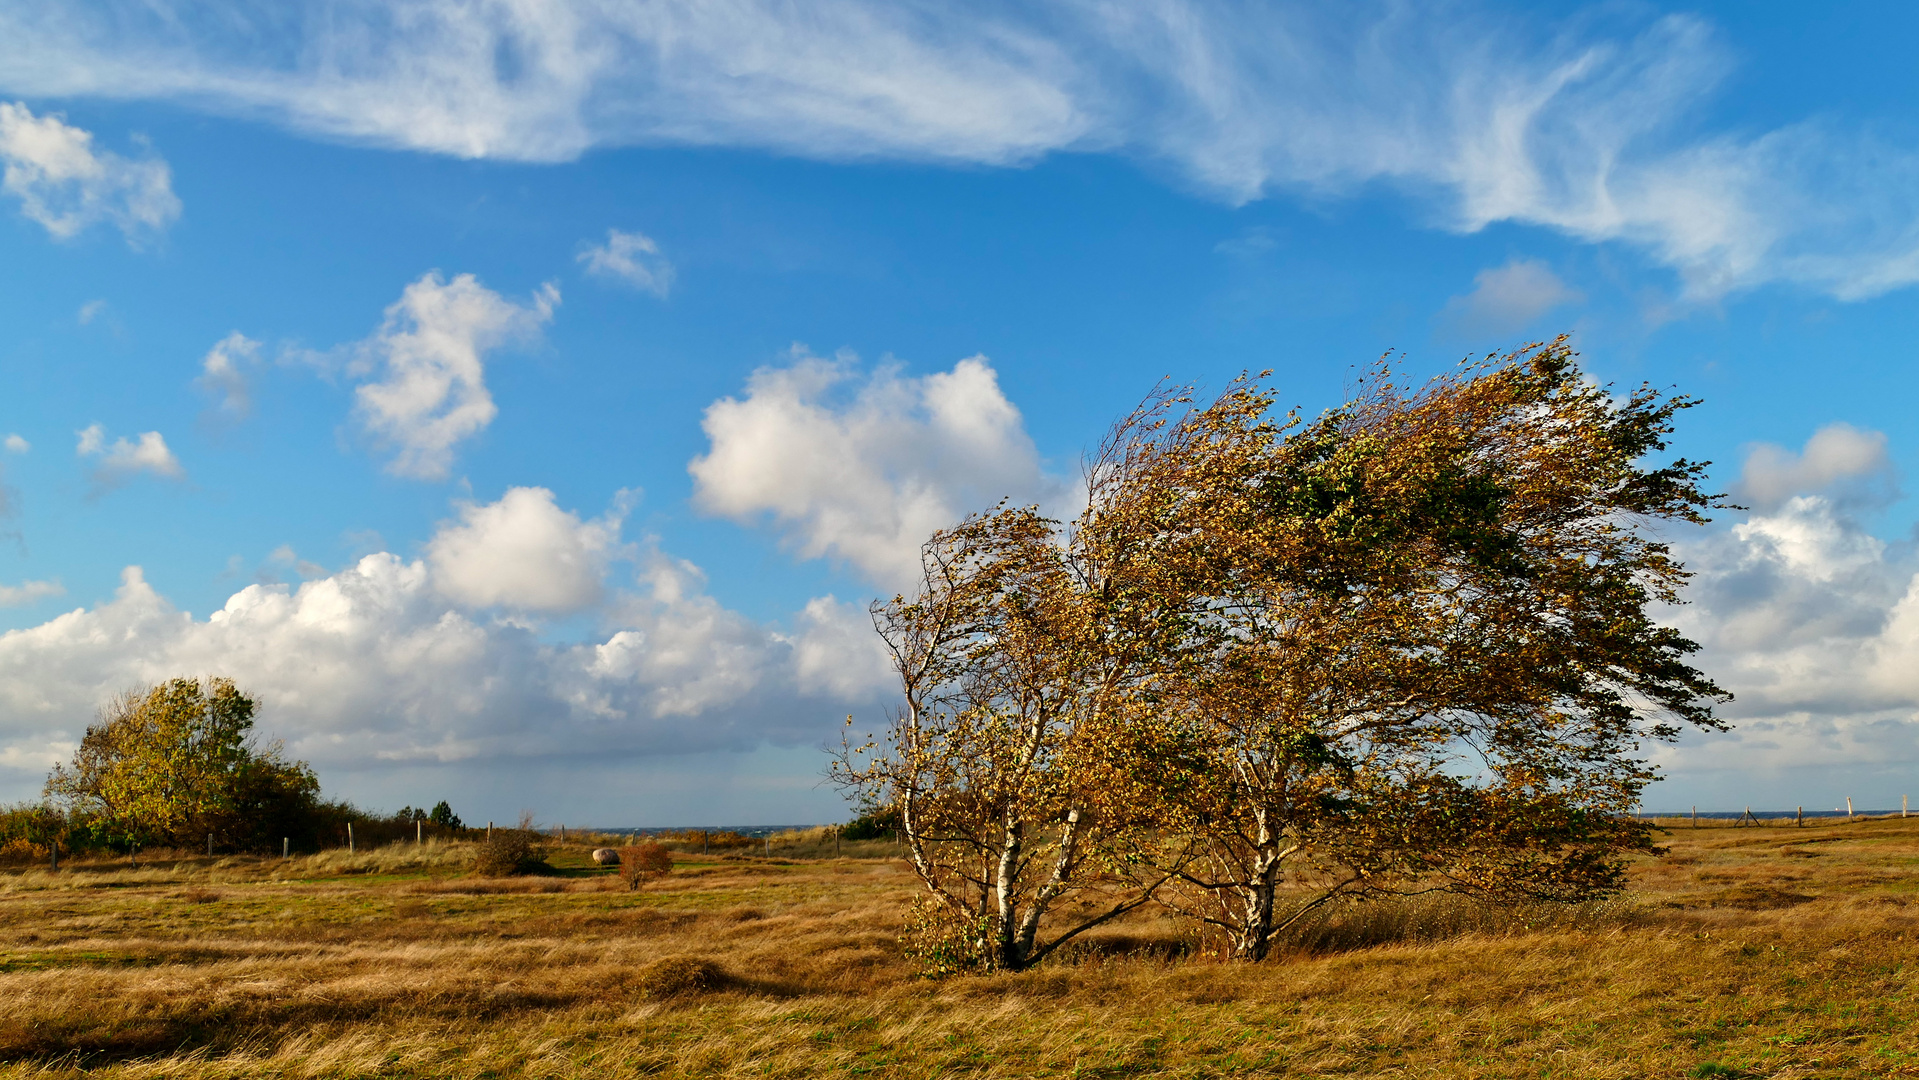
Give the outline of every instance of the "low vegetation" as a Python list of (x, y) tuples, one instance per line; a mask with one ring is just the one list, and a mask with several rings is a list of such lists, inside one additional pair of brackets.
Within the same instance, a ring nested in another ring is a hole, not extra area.
[(587, 856), (608, 837), (547, 838), (552, 877), (486, 878), (471, 873), (476, 844), (427, 841), (282, 859), (241, 856), (89, 861), (0, 871), (0, 1076), (202, 1077), (487, 1076), (923, 1076), (1886, 1077), (1919, 1075), (1919, 820), (1662, 830), (1669, 856), (1632, 858), (1625, 894), (1593, 904), (1495, 903), (1454, 895), (1328, 904), (1288, 928), (1262, 963), (1219, 963), (1222, 948), (1160, 910), (1144, 908), (1087, 933), (1028, 971), (929, 979), (901, 952), (902, 907), (921, 887), (892, 840), (845, 842), (835, 859), (830, 829), (782, 835), (750, 852), (675, 852), (675, 871), (636, 893)]

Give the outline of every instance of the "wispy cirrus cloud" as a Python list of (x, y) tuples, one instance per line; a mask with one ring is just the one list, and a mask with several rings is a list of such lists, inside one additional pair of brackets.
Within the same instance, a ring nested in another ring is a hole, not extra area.
[(1735, 64), (1710, 23), (1692, 16), (1647, 17), (1601, 9), (1553, 22), (1473, 3), (1339, 6), (1213, 2), (895, 5), (871, 0), (828, 0), (798, 7), (767, 0), (642, 4), (342, 0), (309, 17), (267, 3), (109, 0), (82, 8), (49, 0), (22, 0), (0, 11), (0, 85), (24, 95), (162, 98), (239, 115), (264, 117), (317, 136), (472, 157), (560, 162), (602, 145), (739, 145), (832, 160), (887, 158), (1020, 166), (1056, 150), (1114, 152), (1163, 165), (1188, 184), (1232, 202), (1294, 190), (1336, 195), (1383, 183), (1409, 194), (1437, 226), (1472, 231), (1500, 221), (1536, 225), (1592, 242), (1628, 243), (1680, 274), (1686, 296), (1703, 300), (1771, 282), (1789, 282), (1851, 300), (1919, 282), (1919, 148), (1885, 142), (1835, 119), (1811, 119), (1760, 133), (1700, 130), (1696, 111)]

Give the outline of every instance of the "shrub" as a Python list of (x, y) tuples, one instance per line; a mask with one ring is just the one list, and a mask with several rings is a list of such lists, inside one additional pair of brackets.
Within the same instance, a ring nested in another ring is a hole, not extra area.
[(670, 853), (663, 844), (653, 841), (619, 849), (619, 875), (631, 890), (636, 890), (646, 883), (670, 873), (674, 864)]
[(840, 837), (848, 841), (859, 841), (892, 838), (903, 826), (902, 815), (897, 808), (880, 807), (867, 810), (842, 827)]
[(481, 876), (498, 877), (549, 874), (554, 870), (546, 860), (546, 852), (532, 826), (529, 816), (523, 816), (520, 828), (497, 829), (479, 845), (474, 865), (475, 872)]

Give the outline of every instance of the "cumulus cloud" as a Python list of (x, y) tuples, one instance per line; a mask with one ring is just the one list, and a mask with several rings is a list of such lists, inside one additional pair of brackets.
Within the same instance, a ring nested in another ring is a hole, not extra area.
[(11, 607), (22, 606), (33, 603), (39, 600), (64, 594), (65, 588), (56, 581), (36, 581), (28, 580), (16, 586), (0, 584), (0, 607)]
[(917, 576), (919, 548), (932, 532), (1007, 497), (1019, 502), (1059, 502), (1067, 486), (1045, 474), (1018, 411), (999, 389), (996, 373), (983, 355), (961, 360), (950, 370), (912, 378), (889, 364), (862, 378), (850, 354), (829, 361), (797, 350), (792, 364), (755, 371), (744, 398), (724, 398), (708, 407), (702, 424), (711, 448), (689, 465), (700, 510), (746, 523), (768, 522), (803, 558), (828, 556), (847, 562), (887, 589), (905, 587)]
[(589, 273), (622, 281), (636, 288), (664, 298), (670, 289), (675, 273), (673, 266), (660, 252), (656, 242), (642, 234), (609, 229), (606, 244), (585, 247), (576, 258)]
[(172, 479), (183, 478), (184, 470), (159, 432), (151, 431), (141, 434), (133, 442), (121, 436), (109, 444), (102, 425), (97, 423), (79, 431), (76, 449), (78, 456), (96, 460), (92, 475), (97, 490), (116, 487), (142, 472)]
[(101, 221), (117, 226), (131, 243), (164, 228), (180, 215), (180, 202), (171, 190), (168, 164), (156, 157), (131, 160), (93, 146), (93, 133), (70, 125), (57, 115), (36, 116), (24, 103), (0, 103), (0, 190), (20, 201), (22, 213), (60, 240), (71, 237)]
[(631, 554), (620, 541), (620, 525), (630, 498), (624, 492), (613, 511), (599, 520), (582, 521), (577, 514), (560, 509), (551, 490), (518, 486), (492, 504), (460, 504), (456, 521), (444, 523), (427, 546), (427, 559), (441, 594), (474, 609), (497, 606), (531, 612), (566, 614), (592, 608), (602, 602), (608, 562), (616, 556)]
[[(1773, 511), (1797, 494), (1828, 492), (1841, 504), (1890, 501), (1896, 494), (1896, 478), (1884, 432), (1860, 430), (1844, 423), (1834, 423), (1817, 430), (1800, 453), (1766, 442), (1752, 447), (1734, 489), (1737, 496), (1762, 511)], [(1845, 490), (1835, 493), (1827, 491), (1836, 486)]]
[(1475, 275), (1475, 289), (1470, 293), (1452, 298), (1442, 314), (1442, 321), (1461, 333), (1502, 335), (1519, 332), (1552, 309), (1584, 299), (1582, 294), (1566, 286), (1543, 261), (1516, 258), (1499, 267), (1486, 269)]
[(88, 325), (108, 307), (105, 299), (95, 299), (82, 304), (76, 313), (76, 320), (78, 324), (83, 326)]
[(1734, 732), (1662, 752), (1668, 768), (1777, 774), (1790, 769), (1847, 768), (1862, 770), (1889, 763), (1919, 761), (1919, 562), (1910, 543), (1890, 544), (1872, 535), (1823, 496), (1799, 495), (1707, 539), (1680, 545), (1680, 553), (1697, 576), (1687, 592), (1692, 603), (1669, 614), (1672, 622), (1704, 647), (1695, 662), (1738, 697), (1723, 713), (1735, 724)]
[(195, 384), (203, 391), (215, 397), (212, 415), (226, 421), (235, 422), (245, 419), (253, 411), (249, 370), (260, 363), (260, 344), (235, 330), (215, 345), (202, 360), (202, 372)]
[(446, 597), (431, 558), (409, 562), (389, 553), (375, 553), (334, 574), (292, 586), (255, 584), (239, 591), (207, 619), (196, 619), (157, 594), (137, 567), (128, 567), (112, 600), (0, 636), (0, 756), (45, 766), (69, 750), (100, 701), (125, 686), (214, 670), (235, 679), (264, 702), (263, 725), (297, 755), (334, 769), (398, 763), (598, 757), (816, 743), (831, 734), (847, 710), (872, 703), (884, 686), (876, 639), (849, 634), (850, 610), (828, 598), (809, 605), (788, 630), (762, 624), (723, 607), (704, 592), (697, 569), (648, 543), (642, 545), (638, 586), (610, 597), (603, 613), (608, 629), (584, 641), (552, 643), (522, 622), (481, 618)]
[(32, 446), (27, 440), (16, 433), (9, 433), (4, 440), (4, 448), (9, 452), (17, 454), (27, 453)]
[(1919, 153), (1828, 117), (1761, 132), (1703, 130), (1691, 119), (1735, 64), (1710, 24), (1692, 15), (1653, 17), (1620, 9), (1553, 22), (1483, 5), (1162, 3), (1154, 4), (888, 4), (873, 0), (830, 0), (798, 7), (769, 0), (641, 5), (452, 4), (431, 0), (342, 0), (322, 19), (291, 21), (240, 0), (213, 7), (162, 0), (110, 0), (81, 10), (55, 0), (25, 0), (0, 11), (0, 84), (25, 95), (160, 98), (276, 122), (316, 135), (465, 156), (556, 162), (608, 144), (740, 145), (833, 160), (884, 158), (1017, 165), (1058, 150), (1116, 152), (1163, 164), (1190, 184), (1234, 202), (1294, 189), (1337, 195), (1384, 182), (1423, 200), (1437, 224), (1470, 231), (1498, 221), (1541, 226), (1585, 240), (1628, 242), (1679, 273), (1693, 299), (1780, 280), (1855, 299), (1919, 281)]
[(386, 470), (398, 476), (441, 480), (448, 475), (457, 445), (482, 431), (498, 412), (484, 379), (484, 355), (506, 344), (534, 340), (561, 300), (553, 284), (542, 285), (525, 305), (512, 302), (481, 285), (471, 273), (446, 281), (434, 271), (406, 287), (400, 300), (386, 310), (384, 323), (374, 335), (356, 347), (348, 373), (368, 379), (355, 388), (356, 411), (362, 426), (378, 443), (394, 452)]

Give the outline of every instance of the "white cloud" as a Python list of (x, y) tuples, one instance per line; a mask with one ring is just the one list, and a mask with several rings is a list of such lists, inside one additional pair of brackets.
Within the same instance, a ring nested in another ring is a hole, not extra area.
[(13, 607), (27, 605), (48, 597), (63, 595), (66, 590), (56, 581), (33, 581), (29, 580), (15, 586), (0, 584), (0, 607)]
[(106, 309), (108, 303), (103, 299), (96, 299), (84, 303), (76, 313), (76, 320), (79, 325), (88, 325), (101, 313)]
[(886, 365), (862, 380), (850, 355), (828, 361), (797, 350), (789, 367), (759, 369), (749, 380), (745, 399), (724, 398), (708, 407), (703, 423), (711, 449), (690, 463), (699, 509), (750, 524), (766, 519), (801, 556), (843, 559), (887, 589), (907, 587), (918, 576), (920, 547), (934, 530), (954, 525), (968, 512), (988, 509), (1002, 497), (1021, 502), (1057, 502), (1065, 496), (1065, 485), (1045, 475), (1018, 411), (1002, 394), (990, 363), (981, 355), (960, 361), (948, 372), (911, 378)]
[(654, 240), (642, 234), (609, 229), (607, 242), (599, 246), (588, 246), (576, 257), (589, 273), (622, 280), (636, 288), (664, 298), (669, 291), (675, 275), (674, 267), (660, 252)]
[(342, 0), (322, 19), (287, 22), (236, 4), (213, 10), (160, 0), (113, 0), (82, 10), (56, 0), (23, 0), (0, 11), (0, 84), (27, 95), (159, 98), (277, 122), (314, 135), (469, 156), (557, 162), (607, 144), (739, 145), (826, 159), (898, 158), (1017, 166), (1057, 150), (1117, 152), (1164, 163), (1193, 185), (1235, 202), (1295, 189), (1335, 195), (1389, 183), (1427, 202), (1437, 224), (1470, 231), (1498, 221), (1537, 225), (1589, 241), (1628, 242), (1679, 273), (1694, 300), (1780, 280), (1856, 299), (1919, 281), (1919, 154), (1823, 119), (1755, 133), (1702, 131), (1692, 118), (1734, 64), (1709, 24), (1693, 16), (1640, 17), (1618, 10), (1554, 23), (1480, 5), (1157, 3), (999, 6), (836, 0), (797, 6), (762, 0), (644, 5), (456, 4), (433, 0)]
[(646, 544), (639, 555), (640, 588), (612, 595), (602, 613), (608, 629), (584, 642), (555, 644), (518, 621), (482, 619), (446, 599), (433, 562), (376, 553), (335, 574), (297, 585), (249, 585), (205, 620), (177, 610), (129, 566), (112, 601), (0, 636), (0, 760), (52, 760), (70, 748), (102, 699), (132, 684), (212, 671), (232, 677), (263, 702), (262, 727), (329, 772), (410, 762), (586, 758), (817, 743), (831, 735), (848, 709), (869, 707), (887, 687), (876, 638), (848, 636), (841, 606), (828, 599), (809, 605), (790, 632), (766, 626), (722, 607), (703, 592), (697, 569)]
[(1896, 495), (1894, 467), (1887, 450), (1887, 438), (1883, 432), (1861, 430), (1843, 423), (1834, 423), (1817, 430), (1799, 455), (1777, 444), (1761, 443), (1750, 450), (1735, 491), (1736, 495), (1761, 511), (1775, 511), (1792, 495), (1824, 492), (1838, 484), (1850, 488), (1839, 496), (1842, 503), (1888, 501)]
[[(93, 135), (55, 115), (36, 116), (22, 103), (0, 103), (0, 190), (20, 201), (23, 214), (59, 239), (70, 238), (95, 223), (107, 222), (117, 226), (131, 243), (164, 228), (180, 215), (180, 202), (171, 190), (169, 167), (159, 158), (132, 160), (93, 147)], [(81, 322), (88, 321), (83, 308)]]
[(1476, 288), (1470, 293), (1452, 298), (1442, 315), (1442, 320), (1462, 333), (1503, 335), (1520, 332), (1549, 310), (1584, 299), (1582, 294), (1569, 288), (1542, 261), (1514, 258), (1501, 266), (1480, 271), (1475, 277)]
[(213, 414), (226, 421), (239, 421), (250, 415), (252, 408), (251, 386), (247, 369), (258, 366), (260, 344), (235, 330), (215, 345), (202, 360), (202, 373), (196, 381), (198, 387), (217, 398), (213, 410)]
[[(310, 579), (325, 576), (326, 572), (324, 567), (300, 557), (295, 549), (289, 544), (283, 544), (269, 553), (267, 561), (274, 564), (290, 567), (301, 577)], [(233, 556), (229, 563), (229, 571), (237, 569), (238, 556)], [(273, 583), (269, 580), (262, 583)]]
[(135, 442), (121, 436), (108, 445), (102, 425), (97, 423), (79, 431), (76, 452), (80, 457), (97, 459), (93, 472), (94, 483), (101, 489), (117, 486), (138, 473), (145, 472), (172, 479), (184, 477), (184, 470), (158, 431), (149, 431), (138, 436)]
[(1824, 497), (1799, 495), (1710, 538), (1680, 545), (1679, 552), (1697, 576), (1687, 593), (1691, 604), (1668, 613), (1673, 624), (1704, 647), (1694, 662), (1738, 698), (1721, 712), (1736, 726), (1729, 735), (1687, 740), (1659, 755), (1665, 766), (1682, 771), (1741, 771), (1774, 776), (1794, 769), (1836, 768), (1862, 771), (1892, 763), (1919, 761), (1919, 563), (1910, 544), (1889, 544), (1868, 534)]
[(600, 520), (586, 521), (556, 505), (553, 493), (545, 488), (510, 488), (497, 502), (483, 505), (470, 503), (459, 505), (457, 522), (444, 522), (427, 547), (427, 558), (440, 593), (465, 606), (477, 608), (500, 606), (521, 611), (566, 614), (594, 607), (602, 600), (609, 560), (628, 552), (619, 541), (621, 519), (629, 502), (624, 492), (613, 512)]
[(448, 475), (457, 444), (483, 431), (498, 411), (484, 380), (484, 354), (503, 345), (535, 338), (561, 299), (551, 283), (538, 288), (527, 305), (516, 304), (485, 288), (469, 273), (446, 281), (435, 271), (406, 287), (400, 300), (387, 309), (382, 327), (358, 347), (349, 373), (373, 378), (356, 387), (356, 413), (372, 438), (395, 452), (386, 469), (397, 476), (440, 480)]
[(9, 433), (4, 440), (4, 448), (10, 453), (23, 454), (29, 452), (31, 445), (27, 440), (16, 433)]

